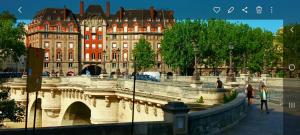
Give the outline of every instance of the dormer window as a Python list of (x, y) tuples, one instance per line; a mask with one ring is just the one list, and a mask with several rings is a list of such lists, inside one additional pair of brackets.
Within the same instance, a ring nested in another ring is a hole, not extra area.
[(47, 23), (45, 26), (45, 31), (48, 31), (49, 29), (49, 25)]
[(138, 32), (138, 26), (134, 26), (134, 32)]
[(61, 30), (61, 26), (58, 25), (57, 28), (57, 32), (60, 32)]
[(115, 26), (113, 26), (113, 32), (116, 32), (117, 31), (117, 27)]
[(73, 25), (69, 26), (69, 32), (73, 32), (73, 26), (71, 26)]
[(133, 21), (136, 22), (137, 20), (136, 16), (134, 19), (133, 17)]
[(124, 32), (128, 32), (128, 27), (126, 25), (124, 28)]
[(127, 22), (128, 22), (128, 18), (125, 18), (124, 21)]
[(147, 26), (147, 32), (151, 32), (151, 27), (149, 26)]
[(158, 32), (160, 33), (161, 31), (161, 26), (158, 26), (157, 31)]

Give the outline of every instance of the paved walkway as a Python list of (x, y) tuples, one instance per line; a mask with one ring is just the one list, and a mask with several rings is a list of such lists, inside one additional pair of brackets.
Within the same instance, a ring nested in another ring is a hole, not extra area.
[(254, 104), (250, 107), (249, 106), (248, 114), (245, 118), (241, 120), (238, 124), (224, 132), (220, 134), (223, 135), (282, 135), (283, 133), (283, 107), (277, 104), (275, 104), (268, 102), (270, 113), (268, 114), (267, 115), (265, 111), (263, 112), (260, 111), (260, 101), (256, 100), (254, 100)]

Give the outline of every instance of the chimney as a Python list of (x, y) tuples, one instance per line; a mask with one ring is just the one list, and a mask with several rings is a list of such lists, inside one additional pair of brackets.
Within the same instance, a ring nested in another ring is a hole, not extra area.
[(66, 20), (67, 16), (67, 9), (65, 5), (64, 7), (64, 20)]
[(150, 9), (150, 16), (152, 20), (155, 18), (155, 10), (153, 6), (151, 6)]
[(122, 7), (120, 7), (119, 15), (119, 19), (122, 19), (124, 14), (124, 8)]
[(80, 16), (83, 16), (84, 14), (84, 2), (81, 0), (80, 3)]
[(106, 1), (106, 17), (109, 17), (110, 15), (110, 2), (108, 1)]

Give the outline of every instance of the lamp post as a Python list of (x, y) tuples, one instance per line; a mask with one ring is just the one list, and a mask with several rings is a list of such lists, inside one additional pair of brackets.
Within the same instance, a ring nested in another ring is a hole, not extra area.
[(196, 54), (198, 53), (198, 49), (195, 43), (193, 42), (194, 56), (194, 70), (195, 68), (192, 79), (195, 81), (201, 80), (200, 79), (199, 74), (197, 68), (197, 58)]
[(104, 50), (103, 53), (103, 70), (102, 74), (107, 74), (105, 66), (106, 62), (106, 50)]
[(60, 76), (63, 76), (64, 75), (62, 69), (62, 54), (59, 55), (60, 59)]
[(117, 63), (118, 61), (116, 73), (118, 75), (122, 74), (120, 72), (119, 64), (119, 60), (120, 56), (119, 58), (120, 54), (120, 49), (118, 47), (117, 52)]
[(229, 60), (230, 64), (229, 67), (229, 71), (227, 79), (227, 82), (233, 82), (234, 80), (234, 76), (232, 68), (232, 51), (234, 48), (234, 47), (231, 42), (228, 47), (229, 47), (230, 53), (230, 62)]

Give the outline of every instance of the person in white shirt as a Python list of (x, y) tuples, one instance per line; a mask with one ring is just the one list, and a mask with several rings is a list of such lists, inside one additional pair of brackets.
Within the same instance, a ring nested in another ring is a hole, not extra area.
[(260, 92), (261, 104), (261, 112), (263, 109), (263, 104), (265, 104), (265, 106), (267, 114), (269, 114), (268, 106), (267, 101), (268, 96), (268, 92), (265, 85), (262, 85), (261, 88)]

